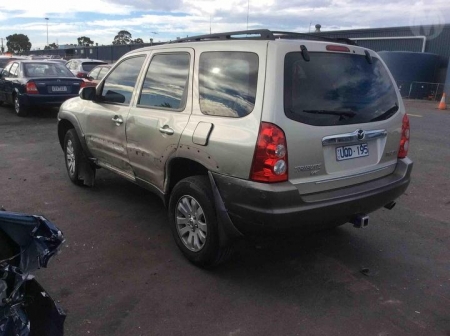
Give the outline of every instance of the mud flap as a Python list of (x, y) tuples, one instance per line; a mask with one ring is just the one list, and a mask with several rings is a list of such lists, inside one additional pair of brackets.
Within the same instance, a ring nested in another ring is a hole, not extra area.
[(83, 181), (84, 185), (91, 187), (93, 187), (95, 182), (96, 169), (93, 166), (93, 165), (83, 153), (83, 158), (81, 161), (80, 170), (79, 168), (78, 178)]
[(221, 248), (227, 246), (233, 243), (234, 241), (243, 237), (243, 235), (234, 225), (231, 220), (225, 207), (225, 205), (218, 189), (211, 172), (208, 171), (208, 174), (214, 198), (214, 200), (219, 226), (219, 236)]

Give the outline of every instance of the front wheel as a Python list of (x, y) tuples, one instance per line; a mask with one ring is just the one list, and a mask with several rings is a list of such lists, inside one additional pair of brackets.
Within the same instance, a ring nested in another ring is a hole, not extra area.
[(64, 149), (66, 169), (70, 179), (74, 184), (79, 185), (83, 185), (83, 180), (79, 178), (80, 167), (82, 158), (82, 149), (77, 135), (75, 129), (71, 129), (66, 132), (64, 143)]
[(186, 258), (191, 262), (200, 267), (207, 267), (214, 266), (226, 260), (230, 253), (230, 247), (221, 247), (219, 241), (218, 222), (214, 204), (214, 199), (208, 177), (204, 176), (193, 176), (184, 179), (177, 183), (172, 192), (169, 203), (169, 217), (172, 233), (177, 245)]
[(17, 115), (21, 117), (23, 117), (27, 116), (27, 112), (28, 112), (25, 106), (21, 103), (18, 95), (16, 93), (14, 96), (14, 109)]

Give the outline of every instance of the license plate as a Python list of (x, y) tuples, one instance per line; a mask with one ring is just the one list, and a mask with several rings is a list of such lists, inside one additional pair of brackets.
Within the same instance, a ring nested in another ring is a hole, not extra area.
[(52, 86), (52, 92), (66, 92), (68, 91), (67, 86)]
[(336, 150), (336, 155), (337, 161), (339, 161), (351, 159), (360, 157), (364, 157), (369, 155), (368, 147), (367, 143), (361, 143), (361, 144), (349, 146), (337, 147)]

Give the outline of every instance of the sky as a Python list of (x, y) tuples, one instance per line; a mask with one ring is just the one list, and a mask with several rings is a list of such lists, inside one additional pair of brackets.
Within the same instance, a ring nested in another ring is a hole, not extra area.
[(43, 48), (47, 42), (47, 23), (48, 25), (48, 43), (77, 44), (77, 37), (87, 36), (100, 45), (110, 45), (118, 31), (127, 29), (132, 35), (132, 39), (141, 38), (147, 43), (152, 38), (155, 42), (172, 40), (180, 37), (239, 30), (252, 29), (266, 29), (302, 32), (314, 31), (315, 24), (320, 23), (323, 31), (398, 26), (409, 26), (429, 24), (440, 25), (450, 22), (450, 0), (426, 0), (422, 1), (406, 0), (225, 0), (19, 0), (11, 1), (0, 0), (0, 39), (15, 33), (25, 34), (29, 37), (33, 49)]

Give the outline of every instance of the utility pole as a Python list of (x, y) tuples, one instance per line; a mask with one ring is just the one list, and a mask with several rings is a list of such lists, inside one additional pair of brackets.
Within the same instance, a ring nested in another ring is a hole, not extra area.
[(48, 22), (49, 18), (47, 17), (44, 19), (46, 20), (47, 32), (47, 47), (49, 45), (48, 38)]
[(4, 49), (3, 40), (5, 39), (1, 38), (0, 37), (1, 43), (1, 48), (0, 49), (2, 55), (4, 53)]

